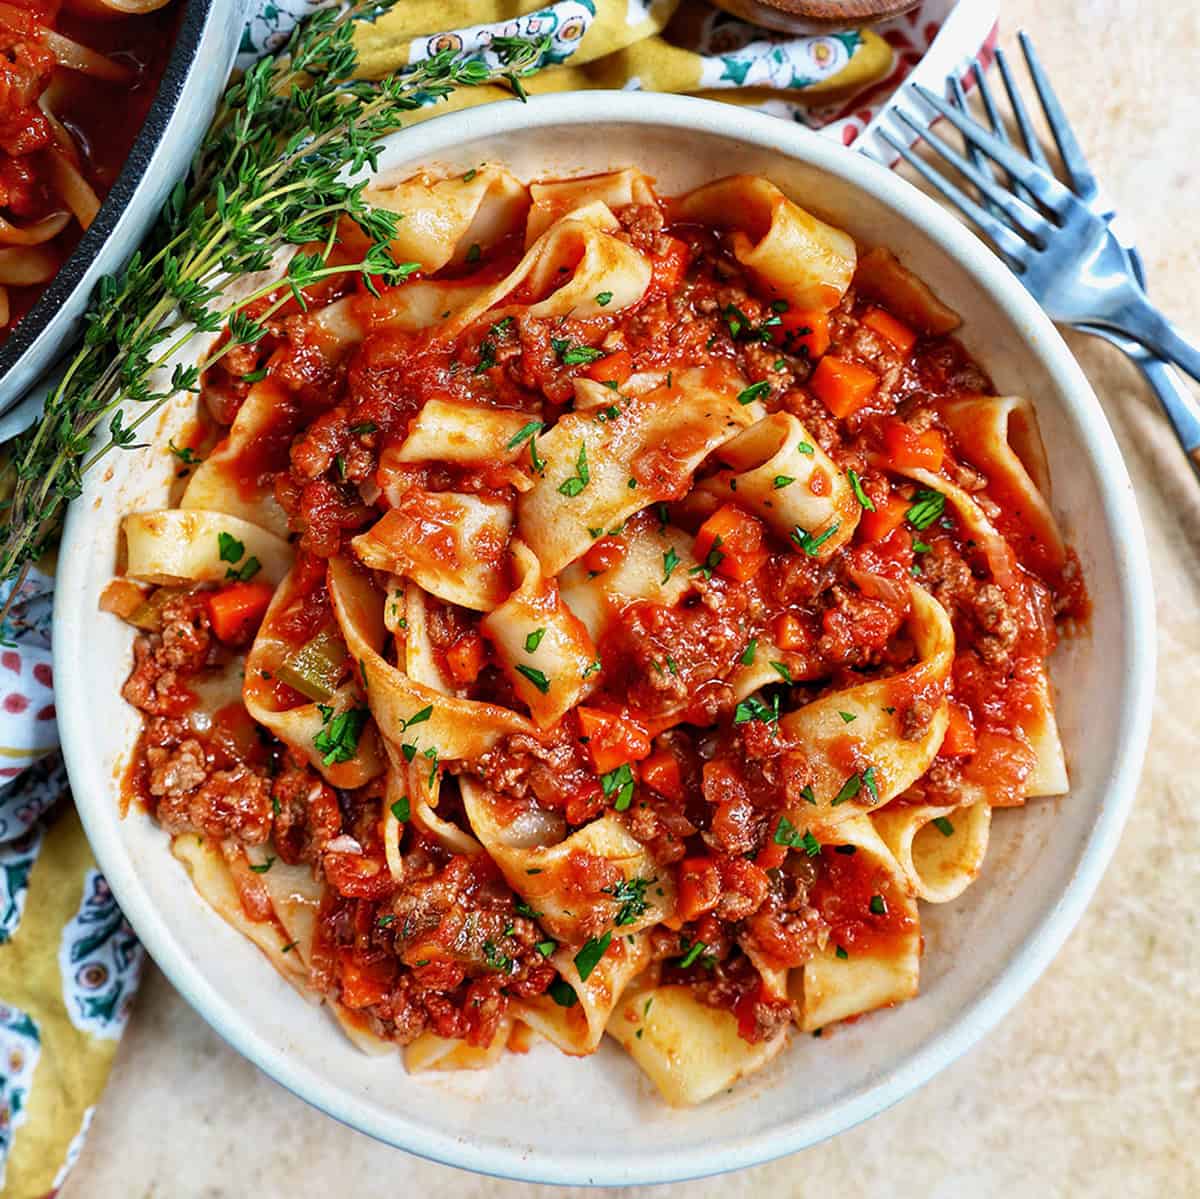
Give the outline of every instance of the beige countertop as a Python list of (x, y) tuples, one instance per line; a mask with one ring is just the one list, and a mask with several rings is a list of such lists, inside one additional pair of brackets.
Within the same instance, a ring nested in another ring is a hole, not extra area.
[[(1138, 800), (1117, 855), (1078, 929), (1032, 991), (984, 1042), (906, 1101), (830, 1142), (760, 1168), (687, 1186), (689, 1197), (795, 1195), (993, 1197), (1200, 1196), (1200, 742), (1200, 491), (1138, 373), (1115, 351), (1097, 340), (1073, 334), (1069, 339), (1108, 412), (1132, 474), (1147, 530), (1157, 598), (1159, 675), (1150, 748)], [(61, 1194), (62, 1199), (192, 1199), (243, 1196), (516, 1196), (536, 1188), (489, 1180), (420, 1161), (342, 1127), (281, 1089), (224, 1044), (151, 967), (79, 1163)], [(1006, 0), (1002, 15), (1006, 46), (1022, 26), (1031, 32), (1085, 147), (1145, 254), (1153, 294), (1195, 336), (1200, 336), (1200, 154), (1200, 4), (1165, 0)], [(683, 1195), (683, 1185), (655, 1192)]]

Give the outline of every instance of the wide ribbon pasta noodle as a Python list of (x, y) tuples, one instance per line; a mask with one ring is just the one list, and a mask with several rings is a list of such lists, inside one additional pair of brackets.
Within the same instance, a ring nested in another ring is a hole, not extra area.
[[(500, 166), (483, 164), (369, 185), (365, 198), (400, 215), (391, 253), (421, 267), (408, 281), (327, 280), (310, 302), (203, 372), (202, 395), (219, 429), (196, 443), (180, 508), (127, 516), (128, 579), (113, 583), (103, 605), (141, 630), (124, 695), (149, 716), (127, 783), (168, 830), (209, 904), (257, 943), (291, 983), (324, 999), (352, 1042), (370, 1054), (400, 1049), (408, 1071), (484, 1070), (509, 1052), (586, 1054), (621, 1047), (674, 1106), (704, 1102), (775, 1059), (792, 1036), (909, 1000), (919, 987), (920, 902), (954, 903), (983, 871), (994, 807), (1068, 787), (1046, 664), (1059, 624), (1076, 628), (1087, 612), (1077, 563), (1052, 520), (1044, 451), (1027, 401), (962, 391), (987, 381), (947, 331), (958, 319), (884, 250), (867, 254), (767, 179), (734, 175), (665, 203), (638, 167), (524, 185)], [(343, 220), (334, 253), (355, 253), (364, 235)]]

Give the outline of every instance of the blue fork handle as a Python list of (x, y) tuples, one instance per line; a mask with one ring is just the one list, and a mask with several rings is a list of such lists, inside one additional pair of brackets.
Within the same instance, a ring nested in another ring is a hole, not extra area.
[(1123, 333), (1139, 342), (1156, 356), (1176, 364), (1195, 379), (1200, 382), (1200, 350), (1186, 339), (1168, 318), (1152, 304), (1139, 288), (1135, 295), (1109, 315), (1093, 318), (1107, 327)]
[(1168, 418), (1196, 476), (1200, 480), (1200, 404), (1170, 364), (1148, 352), (1144, 347), (1108, 329), (1091, 326), (1078, 326), (1083, 331), (1103, 338), (1121, 350), (1138, 366), (1155, 394)]

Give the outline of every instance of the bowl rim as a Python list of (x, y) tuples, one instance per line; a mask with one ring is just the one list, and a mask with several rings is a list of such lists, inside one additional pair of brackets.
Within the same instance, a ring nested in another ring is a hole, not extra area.
[[(0, 384), (54, 323), (112, 233), (120, 217), (133, 198), (155, 152), (163, 139), (171, 115), (177, 106), (185, 84), (199, 61), (197, 51), (221, 0), (184, 0), (175, 40), (146, 117), (114, 183), (89, 228), (33, 305), (0, 346)], [(60, 355), (55, 353), (46, 367), (52, 370)], [(72, 337), (61, 349), (65, 351), (75, 341)], [(17, 396), (6, 407), (14, 407), (21, 398)]]
[[(1024, 942), (983, 989), (923, 1045), (847, 1097), (814, 1115), (684, 1153), (667, 1147), (652, 1154), (585, 1156), (472, 1143), (465, 1137), (432, 1130), (406, 1116), (379, 1113), (350, 1093), (332, 1087), (314, 1070), (296, 1062), (245, 1024), (241, 1014), (188, 959), (143, 888), (121, 838), (109, 778), (84, 777), (74, 746), (83, 744), (94, 715), (75, 686), (73, 665), (87, 652), (85, 622), (67, 615), (85, 594), (85, 554), (64, 554), (56, 594), (53, 642), (63, 748), (69, 775), (80, 782), (78, 807), (90, 844), (115, 896), (151, 956), (188, 1002), (220, 1036), (287, 1090), (358, 1131), (429, 1160), (498, 1177), (549, 1184), (629, 1185), (688, 1180), (757, 1165), (823, 1141), (880, 1112), (905, 1097), (968, 1050), (1012, 1008), (1049, 964), (1081, 916), (1115, 850), (1135, 793), (1149, 734), (1155, 670), (1154, 609), (1148, 553), (1131, 483), (1106, 417), (1084, 374), (1048, 317), (994, 254), (934, 200), (876, 162), (800, 127), (723, 103), (686, 96), (654, 95), (652, 105), (638, 92), (590, 91), (535, 97), (525, 104), (498, 102), (437, 118), (403, 131), (404, 159), (434, 159), (460, 143), (550, 126), (631, 124), (728, 137), (826, 170), (892, 208), (942, 247), (1008, 315), (1053, 383), (1062, 404), (1079, 418), (1083, 451), (1097, 466), (1105, 517), (1127, 534), (1112, 544), (1118, 592), (1112, 598), (1128, 623), (1130, 668), (1115, 699), (1125, 716), (1113, 757), (1117, 764), (1073, 871)], [(86, 493), (71, 506), (64, 535), (65, 546), (93, 504)]]

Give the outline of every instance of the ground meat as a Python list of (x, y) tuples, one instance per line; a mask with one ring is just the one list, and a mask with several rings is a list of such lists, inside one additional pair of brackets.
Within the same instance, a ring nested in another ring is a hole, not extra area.
[(315, 861), (329, 842), (341, 832), (342, 816), (335, 792), (305, 763), (290, 759), (272, 784), (273, 807), (277, 807), (274, 817), (273, 840), (282, 860), (290, 864)]
[(209, 621), (207, 605), (203, 597), (195, 593), (183, 593), (166, 601), (161, 611), (162, 631), (140, 635), (134, 643), (134, 667), (122, 690), (123, 698), (142, 711), (155, 716), (176, 716), (192, 701), (184, 682), (186, 676), (196, 673), (214, 661), (217, 649)]
[(148, 788), (151, 795), (162, 798), (178, 799), (197, 789), (207, 779), (208, 769), (204, 747), (198, 740), (191, 738), (184, 741), (174, 750), (153, 746), (146, 748), (146, 759), (149, 770)]
[(480, 757), (473, 767), (488, 788), (508, 798), (533, 800), (543, 807), (562, 812), (569, 824), (577, 825), (595, 817), (607, 804), (595, 772), (585, 757), (583, 748), (567, 726), (573, 722), (564, 721), (541, 737), (518, 733), (508, 736)]
[(842, 584), (836, 584), (826, 595), (826, 608), (822, 620), (824, 631), (818, 642), (818, 649), (827, 662), (843, 666), (858, 667), (872, 664), (900, 627), (905, 613), (884, 601), (866, 596)]
[(953, 620), (961, 607), (968, 606), (978, 584), (966, 562), (946, 540), (940, 538), (933, 543), (931, 551), (921, 556), (921, 582), (942, 605)]
[(656, 205), (630, 205), (621, 209), (617, 214), (619, 222), (628, 235), (628, 239), (632, 245), (643, 252), (652, 254), (660, 252), (661, 232), (665, 223), (661, 209)]
[(988, 583), (978, 587), (972, 602), (972, 608), (979, 625), (984, 631), (974, 644), (982, 659), (992, 665), (1006, 660), (1015, 646), (1020, 633), (1020, 626), (1003, 592), (996, 584)]
[(170, 834), (192, 832), (219, 839), (233, 838), (248, 846), (265, 843), (271, 831), (270, 780), (244, 766), (213, 772), (197, 789), (163, 795), (158, 804), (155, 815)]
[(934, 707), (927, 701), (919, 698), (905, 708), (901, 716), (901, 735), (905, 740), (912, 741), (920, 740), (927, 732), (932, 722), (935, 711)]

